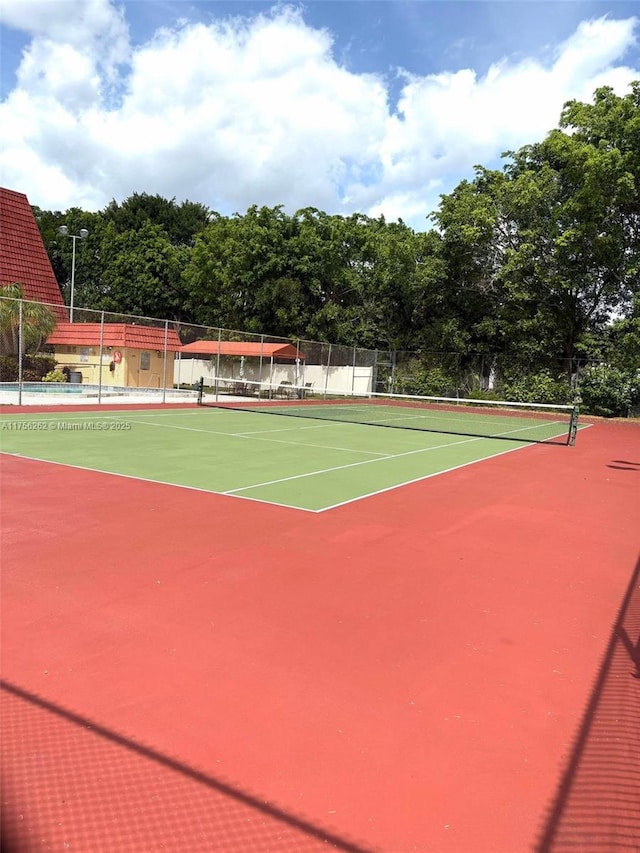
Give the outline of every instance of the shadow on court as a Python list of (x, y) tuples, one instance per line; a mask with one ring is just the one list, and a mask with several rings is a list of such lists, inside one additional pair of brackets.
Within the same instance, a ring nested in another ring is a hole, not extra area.
[(559, 853), (579, 850), (583, 853), (608, 853), (615, 850), (640, 850), (640, 742), (637, 735), (640, 730), (640, 559), (634, 571), (615, 624), (565, 771), (562, 777), (543, 832), (536, 849), (537, 853)]
[(618, 470), (628, 470), (633, 471), (640, 472), (640, 462), (633, 462), (625, 460), (612, 460), (612, 462), (606, 467)]
[(148, 851), (157, 849), (203, 851), (237, 851), (268, 850), (274, 853), (311, 853), (329, 849), (349, 853), (374, 853), (367, 849), (282, 810), (255, 796), (136, 742), (8, 682), (2, 681), (3, 754), (2, 853), (22, 853), (44, 849), (102, 850), (106, 842), (111, 850)]

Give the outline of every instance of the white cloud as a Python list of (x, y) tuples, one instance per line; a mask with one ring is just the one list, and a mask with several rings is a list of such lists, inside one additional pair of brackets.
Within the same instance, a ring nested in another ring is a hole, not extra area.
[(283, 204), (290, 210), (312, 205), (329, 212), (385, 214), (424, 228), (426, 215), (438, 205), (438, 193), (449, 190), (478, 163), (491, 164), (503, 150), (541, 139), (557, 122), (563, 102), (570, 98), (589, 100), (596, 86), (607, 84), (623, 94), (640, 71), (622, 67), (619, 61), (633, 41), (635, 19), (620, 21), (602, 19), (581, 24), (570, 39), (557, 47), (550, 67), (533, 60), (498, 62), (480, 79), (472, 69), (426, 76), (404, 75), (397, 111), (391, 114), (384, 77), (353, 73), (335, 59), (330, 33), (307, 26), (301, 12), (285, 7), (252, 19), (236, 18), (210, 25), (185, 23), (158, 31), (149, 42), (131, 50), (123, 14), (108, 0), (84, 0), (80, 2), (22, 0), (1, 6), (0, 21), (32, 36), (17, 73), (17, 85), (0, 106), (0, 127), (12, 129), (0, 152), (3, 184), (27, 193), (33, 203), (52, 210), (78, 205), (92, 210), (137, 191), (200, 201), (222, 212), (242, 211), (251, 204)]
[(58, 43), (48, 38), (39, 38), (34, 41), (24, 57), (18, 73), (18, 82), (21, 91), (27, 93), (37, 92), (40, 98), (48, 98), (67, 105), (72, 109), (92, 105), (99, 97), (102, 84), (100, 75), (92, 57), (69, 44)]
[(0, 6), (0, 24), (22, 31), (32, 36), (37, 46), (40, 40), (69, 46), (93, 56), (96, 61), (109, 65), (127, 60), (129, 50), (128, 33), (123, 11), (109, 0), (13, 0), (5, 0)]
[[(598, 86), (609, 85), (620, 94), (628, 94), (629, 82), (640, 77), (640, 70), (615, 66), (615, 62), (634, 41), (634, 30), (638, 20), (613, 21), (604, 19), (581, 23), (571, 38), (557, 48), (553, 64), (547, 67), (531, 59), (512, 64), (505, 60), (491, 66), (484, 77), (478, 78), (472, 69), (422, 77), (408, 76), (398, 106), (398, 115), (390, 119), (386, 136), (380, 148), (384, 174), (374, 206), (377, 210), (398, 209), (397, 199), (401, 197), (409, 209), (425, 196), (423, 182), (437, 180), (450, 186), (476, 164), (490, 165), (501, 153), (541, 139), (557, 124), (564, 101), (574, 98), (589, 101)], [(426, 197), (432, 199), (428, 210), (435, 209), (439, 200), (427, 191)], [(370, 198), (371, 187), (363, 195)]]

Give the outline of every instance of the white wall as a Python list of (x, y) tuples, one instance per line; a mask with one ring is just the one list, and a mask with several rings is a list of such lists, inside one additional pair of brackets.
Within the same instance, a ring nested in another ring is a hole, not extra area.
[[(318, 394), (334, 391), (342, 393), (352, 393), (367, 394), (373, 390), (373, 367), (344, 366), (327, 368), (321, 365), (272, 364), (264, 359), (261, 371), (259, 363), (253, 364), (249, 357), (244, 364), (244, 380), (273, 384), (278, 386), (283, 380), (301, 386), (311, 382), (313, 393)], [(174, 385), (194, 384), (204, 377), (205, 385), (213, 385), (216, 377), (216, 361), (209, 360), (176, 358), (174, 365)], [(231, 370), (221, 370), (220, 379), (240, 379), (240, 363), (238, 359)]]

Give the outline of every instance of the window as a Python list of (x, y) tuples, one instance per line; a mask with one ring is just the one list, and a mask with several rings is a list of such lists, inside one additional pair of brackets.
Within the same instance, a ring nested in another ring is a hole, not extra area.
[(146, 351), (142, 351), (140, 355), (140, 370), (150, 370), (150, 352)]

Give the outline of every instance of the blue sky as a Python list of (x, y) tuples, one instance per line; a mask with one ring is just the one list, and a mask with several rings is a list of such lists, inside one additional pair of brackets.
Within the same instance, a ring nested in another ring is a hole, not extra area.
[(139, 191), (202, 202), (224, 214), (243, 212), (250, 204), (284, 205), (289, 212), (311, 205), (332, 213), (358, 212), (406, 221), (418, 230), (428, 227), (427, 216), (461, 179), (472, 177), (474, 165), (500, 166), (500, 153), (540, 139), (556, 124), (562, 104), (571, 97), (589, 101), (596, 86), (609, 85), (624, 95), (633, 79), (640, 79), (640, 5), (624, 2), (481, 2), (346, 0), (298, 3), (218, 2), (143, 0), (2, 0), (0, 11), (2, 78), (0, 167), (3, 185), (27, 193), (31, 202), (47, 209), (96, 208)]

